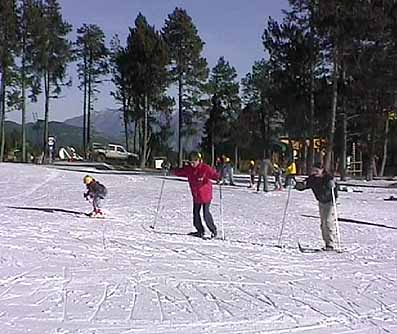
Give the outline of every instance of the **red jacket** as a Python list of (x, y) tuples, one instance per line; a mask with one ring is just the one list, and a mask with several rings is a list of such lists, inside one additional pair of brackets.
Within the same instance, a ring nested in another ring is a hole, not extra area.
[(175, 170), (174, 171), (175, 176), (187, 177), (193, 198), (194, 203), (202, 204), (206, 204), (211, 202), (212, 198), (212, 184), (211, 180), (219, 180), (219, 174), (213, 168), (206, 164), (201, 162), (196, 168), (189, 165)]

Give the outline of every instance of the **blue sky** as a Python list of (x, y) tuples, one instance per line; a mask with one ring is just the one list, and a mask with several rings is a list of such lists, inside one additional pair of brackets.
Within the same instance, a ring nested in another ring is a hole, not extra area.
[[(157, 29), (161, 29), (167, 16), (177, 7), (183, 7), (191, 17), (198, 30), (200, 36), (205, 43), (204, 52), (210, 67), (213, 67), (220, 56), (224, 56), (227, 61), (236, 68), (240, 78), (250, 71), (254, 61), (265, 56), (261, 41), (261, 37), (269, 16), (281, 21), (282, 15), (282, 9), (288, 8), (288, 0), (159, 0), (58, 0), (61, 6), (64, 19), (73, 25), (73, 33), (69, 36), (74, 41), (76, 29), (84, 24), (97, 24), (103, 29), (108, 41), (117, 33), (124, 44), (128, 33), (128, 28), (133, 26), (136, 17), (139, 11), (147, 18), (149, 24), (154, 25)], [(68, 74), (73, 78), (73, 87), (63, 90), (61, 99), (52, 101), (50, 120), (61, 121), (82, 114), (82, 93), (77, 89), (78, 84), (74, 64), (68, 67)], [(100, 89), (102, 90), (94, 107), (96, 111), (117, 107), (109, 93), (113, 88), (112, 83), (108, 83)], [(33, 113), (42, 118), (43, 103), (41, 99), (35, 104), (28, 104), (28, 121), (34, 120)], [(20, 112), (12, 112), (7, 115), (7, 119), (20, 122)]]

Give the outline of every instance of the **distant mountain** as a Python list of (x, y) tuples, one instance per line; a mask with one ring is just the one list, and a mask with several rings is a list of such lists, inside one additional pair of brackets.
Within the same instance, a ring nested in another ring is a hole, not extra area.
[[(81, 128), (63, 123), (64, 122), (49, 122), (49, 136), (56, 136), (56, 147), (58, 148), (64, 146), (73, 146), (78, 149), (81, 149), (83, 136)], [(26, 128), (26, 132), (27, 140), (34, 145), (41, 146), (43, 139), (43, 121), (38, 123), (27, 123)], [(11, 121), (6, 121), (5, 123), (6, 133), (12, 137), (19, 138), (21, 130), (21, 125)], [(114, 140), (94, 131), (92, 138), (93, 141), (104, 142), (104, 143), (112, 141)]]
[[(122, 113), (118, 110), (108, 109), (103, 111), (97, 112), (92, 115), (93, 128), (97, 133), (113, 140), (114, 142), (124, 144), (125, 140), (124, 135), (124, 122), (122, 119)], [(203, 133), (202, 130), (203, 125), (198, 131), (197, 135), (184, 141), (184, 146), (185, 150), (189, 151), (200, 148), (199, 147)], [(171, 120), (170, 128), (174, 129), (173, 134), (170, 140), (172, 147), (177, 151), (177, 131), (178, 121), (177, 114), (174, 114)], [(83, 120), (83, 116), (78, 116), (64, 121), (65, 124), (77, 127), (82, 128)]]
[[(97, 133), (102, 135), (115, 141), (120, 143), (124, 143), (124, 123), (122, 119), (122, 115), (120, 111), (108, 109), (109, 110), (94, 113), (91, 115), (92, 119), (93, 128)], [(83, 116), (76, 116), (78, 117), (71, 118), (64, 121), (65, 124), (81, 128), (83, 127)]]

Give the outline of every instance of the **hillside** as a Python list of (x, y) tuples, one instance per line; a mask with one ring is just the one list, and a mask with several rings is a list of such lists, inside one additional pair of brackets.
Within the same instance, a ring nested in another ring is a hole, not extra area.
[[(55, 136), (57, 141), (57, 147), (66, 146), (73, 146), (78, 149), (82, 147), (83, 136), (81, 128), (61, 122), (49, 122), (49, 136)], [(27, 140), (34, 145), (41, 146), (43, 138), (43, 125), (41, 122), (39, 128), (37, 123), (27, 123), (26, 128), (26, 132)], [(6, 134), (12, 137), (18, 137), (21, 130), (21, 125), (10, 121), (6, 121)], [(94, 141), (105, 142), (103, 143), (114, 141), (114, 138), (110, 138), (95, 131), (91, 139)]]
[[(124, 125), (120, 111), (114, 110), (109, 109), (104, 111), (100, 112), (93, 113), (92, 117), (92, 121), (93, 127), (97, 133), (99, 133), (106, 137), (115, 139), (115, 141), (122, 142), (124, 141)], [(65, 120), (64, 123), (71, 126), (82, 128), (83, 124), (83, 116), (78, 116)]]

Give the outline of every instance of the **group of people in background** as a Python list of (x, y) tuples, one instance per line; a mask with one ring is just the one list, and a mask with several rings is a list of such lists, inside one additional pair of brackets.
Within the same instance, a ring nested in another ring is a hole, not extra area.
[[(292, 186), (297, 183), (295, 178), (297, 171), (296, 164), (293, 160), (289, 162), (285, 170), (282, 169), (276, 162), (272, 163), (272, 162), (269, 158), (265, 157), (257, 163), (253, 160), (250, 161), (248, 170), (250, 178), (250, 183), (249, 188), (254, 188), (256, 183), (257, 191), (260, 191), (261, 184), (263, 183), (263, 191), (268, 193), (269, 189), (268, 175), (273, 175), (275, 180), (275, 186), (274, 190), (281, 190), (285, 187)], [(283, 186), (282, 182), (282, 177), (283, 173), (285, 176), (285, 181)], [(258, 176), (257, 182), (255, 182), (256, 176)]]

